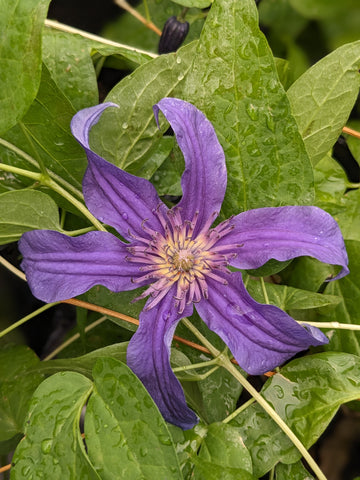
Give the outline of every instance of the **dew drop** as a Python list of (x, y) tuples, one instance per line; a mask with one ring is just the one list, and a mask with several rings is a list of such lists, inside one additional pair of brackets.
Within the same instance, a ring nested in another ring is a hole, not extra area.
[(177, 64), (181, 64), (182, 61), (180, 57), (177, 57), (176, 62)]
[(172, 443), (171, 438), (169, 436), (165, 435), (159, 435), (159, 437), (158, 437), (161, 444), (166, 445), (171, 445)]
[(24, 466), (21, 470), (22, 475), (25, 477), (27, 477), (29, 475), (30, 471), (30, 466)]
[(275, 384), (274, 389), (276, 393), (278, 398), (281, 399), (284, 397), (284, 392), (282, 387), (278, 385), (276, 385)]
[(48, 454), (51, 450), (53, 441), (52, 439), (46, 439), (42, 441), (41, 445), (41, 449), (44, 454)]
[(257, 107), (252, 104), (248, 104), (246, 107), (246, 111), (250, 118), (255, 121), (258, 120), (259, 116), (259, 114), (258, 107)]
[(128, 214), (125, 212), (122, 213), (122, 218), (125, 220), (129, 219), (128, 218)]
[(122, 124), (122, 128), (125, 129), (129, 128), (128, 127), (128, 123), (126, 122), (125, 122)]
[(184, 77), (184, 74), (182, 73), (180, 74), (179, 74), (177, 78), (179, 80), (177, 81), (181, 81)]
[(145, 447), (141, 447), (140, 450), (140, 454), (143, 458), (144, 457), (148, 454), (148, 449)]
[(170, 315), (170, 311), (165, 311), (162, 315), (163, 320), (166, 321), (169, 319)]

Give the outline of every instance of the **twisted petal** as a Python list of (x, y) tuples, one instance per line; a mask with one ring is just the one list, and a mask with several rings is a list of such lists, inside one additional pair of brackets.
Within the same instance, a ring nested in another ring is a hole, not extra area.
[(154, 212), (158, 207), (164, 212), (168, 209), (160, 200), (154, 187), (148, 180), (131, 175), (105, 160), (90, 149), (89, 142), (89, 132), (92, 126), (97, 123), (103, 111), (109, 107), (118, 107), (112, 103), (106, 103), (79, 111), (73, 118), (71, 124), (72, 133), (86, 152), (89, 164), (83, 179), (83, 191), (86, 204), (92, 214), (102, 221), (112, 226), (125, 238), (129, 240), (132, 238), (130, 233), (140, 236), (145, 235), (142, 227), (143, 221), (147, 220), (146, 225), (156, 231), (162, 231), (160, 223)]
[(181, 180), (183, 195), (180, 205), (182, 218), (191, 221), (198, 210), (199, 216), (195, 231), (195, 236), (214, 212), (219, 212), (225, 194), (227, 179), (224, 152), (217, 138), (213, 127), (204, 114), (191, 104), (175, 98), (164, 98), (153, 108), (157, 119), (159, 109), (163, 112), (175, 133), (178, 143), (183, 153), (186, 167)]
[(218, 241), (218, 245), (231, 244), (241, 245), (232, 250), (238, 255), (235, 259), (231, 259), (231, 265), (241, 269), (254, 269), (263, 265), (271, 258), (281, 261), (288, 260), (300, 256), (311, 256), (325, 263), (343, 266), (342, 270), (336, 278), (340, 278), (349, 272), (347, 267), (348, 261), (346, 250), (341, 232), (335, 220), (326, 212), (320, 208), (308, 206), (289, 206), (287, 207), (274, 207), (251, 210), (241, 213), (233, 218), (231, 222), (234, 226), (234, 230)]
[(127, 364), (140, 379), (152, 397), (166, 420), (184, 429), (192, 428), (198, 421), (194, 412), (187, 407), (183, 390), (180, 384), (171, 369), (169, 358), (172, 339), (177, 323), (182, 317), (191, 315), (193, 306), (187, 306), (183, 314), (178, 314), (174, 305), (175, 288), (173, 287), (166, 297), (157, 305), (148, 311), (144, 310), (140, 315), (140, 326), (130, 341), (127, 351)]
[(34, 230), (24, 234), (19, 242), (19, 248), (23, 256), (22, 266), (34, 296), (46, 302), (52, 302), (67, 299), (83, 293), (92, 287), (99, 284), (103, 285), (115, 292), (134, 289), (142, 285), (132, 283), (131, 279), (141, 276), (137, 266), (126, 261), (125, 258), (128, 254), (125, 244), (110, 233), (102, 232), (90, 232), (84, 235), (73, 238), (54, 231), (40, 230)]
[(227, 274), (218, 273), (230, 282), (225, 286), (211, 279), (208, 280), (209, 294), (208, 300), (203, 300), (195, 307), (210, 329), (217, 333), (228, 346), (240, 366), (249, 373), (254, 375), (261, 374), (278, 366), (299, 352), (306, 349), (311, 345), (315, 346), (327, 343), (328, 339), (317, 329), (312, 327), (308, 330), (298, 324), (284, 312), (275, 306), (259, 304), (249, 296), (243, 284), (240, 272)]

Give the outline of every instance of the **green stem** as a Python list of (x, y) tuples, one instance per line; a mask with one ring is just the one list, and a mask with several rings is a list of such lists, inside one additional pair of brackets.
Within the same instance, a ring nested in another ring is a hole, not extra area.
[(270, 304), (265, 284), (264, 279), (263, 277), (260, 277), (260, 281), (264, 297), (265, 301), (265, 303), (269, 305)]
[(189, 370), (203, 368), (217, 364), (217, 360), (215, 357), (214, 359), (207, 361), (194, 364), (185, 365), (180, 367), (176, 367), (172, 369), (174, 372), (178, 372), (189, 371)]
[(145, 11), (145, 16), (148, 22), (151, 22), (151, 19), (149, 10), (147, 0), (143, 0), (143, 3)]
[(242, 405), (231, 414), (222, 421), (222, 423), (228, 423), (234, 418), (238, 415), (249, 406), (255, 402), (255, 400), (254, 398), (250, 398), (249, 400)]
[(302, 325), (309, 325), (314, 326), (319, 328), (336, 329), (360, 331), (360, 325), (352, 324), (348, 324), (336, 322), (308, 322), (298, 321), (296, 322)]
[(216, 366), (206, 372), (207, 373), (201, 374), (195, 374), (191, 376), (182, 377), (181, 375), (177, 375), (177, 378), (181, 381), (193, 382), (194, 381), (201, 381), (205, 379), (214, 373), (219, 367), (217, 364)]
[(94, 225), (96, 229), (103, 231), (107, 231), (103, 225), (93, 216), (85, 206), (85, 205), (78, 200), (62, 187), (52, 179), (49, 177), (45, 177), (41, 174), (5, 164), (0, 163), (0, 170), (6, 171), (30, 178), (38, 182), (43, 185), (48, 187), (59, 194), (73, 205)]
[(91, 231), (94, 231), (95, 228), (93, 227), (86, 227), (88, 228), (84, 228), (76, 230), (70, 231), (65, 231), (64, 229), (64, 233), (69, 236), (76, 236), (81, 235), (87, 233)]
[(54, 302), (45, 305), (36, 310), (30, 314), (26, 316), (21, 319), (0, 332), (0, 339), (4, 336), (17, 328), (36, 316), (61, 302)]
[(2, 265), (10, 271), (15, 275), (21, 279), (21, 280), (26, 281), (26, 277), (24, 273), (15, 267), (9, 262), (4, 258), (1, 255), (0, 257), (0, 264)]
[[(47, 356), (43, 360), (43, 361), (47, 361), (53, 358), (68, 346), (80, 338), (80, 334), (76, 333), (71, 337), (64, 342)], [(85, 327), (84, 331), (86, 333), (92, 329), (96, 327), (102, 323), (109, 317), (105, 316), (102, 317)]]
[(83, 37), (93, 41), (98, 42), (102, 44), (123, 49), (134, 52), (138, 52), (149, 56), (150, 57), (154, 58), (158, 57), (158, 55), (148, 51), (115, 42), (104, 38), (70, 26), (54, 21), (47, 19), (45, 22), (45, 26), (51, 28), (73, 34), (77, 34)]
[[(25, 160), (29, 163), (39, 169), (39, 163), (32, 157), (25, 152), (9, 142), (1, 138), (0, 139), (0, 145), (2, 145), (6, 148), (12, 151)], [(47, 174), (57, 182), (61, 184), (75, 195), (80, 199), (83, 200), (82, 192), (68, 182), (58, 175), (51, 171), (47, 171)]]

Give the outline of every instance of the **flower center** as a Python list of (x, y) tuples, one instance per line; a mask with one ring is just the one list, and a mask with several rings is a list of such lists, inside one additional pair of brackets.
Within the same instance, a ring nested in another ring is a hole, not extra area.
[(179, 313), (183, 312), (187, 304), (199, 302), (203, 298), (208, 298), (207, 278), (226, 284), (227, 282), (218, 272), (230, 273), (227, 268), (229, 258), (237, 255), (231, 252), (238, 245), (226, 245), (216, 246), (217, 242), (233, 229), (230, 219), (211, 229), (210, 228), (217, 215), (215, 211), (198, 233), (194, 234), (199, 213), (196, 213), (192, 221), (182, 221), (179, 208), (175, 207), (163, 215), (158, 209), (155, 213), (163, 227), (163, 233), (156, 232), (147, 227), (144, 220), (142, 227), (151, 239), (133, 236), (134, 242), (127, 248), (131, 255), (126, 260), (139, 263), (139, 270), (145, 274), (133, 280), (134, 283), (152, 283), (136, 300), (142, 299), (149, 295), (153, 298), (145, 305), (148, 311), (163, 299), (175, 283), (176, 285), (175, 303)]
[(175, 270), (183, 272), (189, 272), (192, 268), (194, 264), (194, 257), (190, 251), (186, 249), (182, 249), (175, 253), (171, 260), (169, 261), (172, 263)]

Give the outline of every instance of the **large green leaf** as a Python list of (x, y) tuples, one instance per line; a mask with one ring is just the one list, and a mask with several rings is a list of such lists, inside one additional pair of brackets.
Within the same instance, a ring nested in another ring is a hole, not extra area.
[(172, 438), (160, 413), (146, 390), (130, 369), (115, 359), (104, 358), (98, 360), (93, 370), (94, 382), (94, 391), (89, 400), (85, 417), (85, 429), (89, 457), (103, 480), (128, 479), (141, 479), (162, 478), (180, 480), (182, 477)]
[(259, 28), (256, 6), (253, 0), (226, 0), (214, 2), (203, 29), (191, 69), (186, 77), (182, 95), (184, 99), (191, 101), (205, 113), (214, 126), (220, 141), (225, 151), (228, 169), (228, 189), (223, 207), (226, 216), (247, 209), (265, 206), (275, 206), (287, 204), (305, 204), (313, 202), (313, 182), (311, 166), (295, 121), (290, 112), (290, 106), (285, 92), (278, 78), (274, 59), (266, 40)]
[[(349, 256), (349, 262), (350, 274), (347, 276), (335, 282), (330, 283), (326, 289), (326, 293), (339, 295), (342, 300), (335, 310), (328, 313), (328, 315), (320, 316), (317, 320), (328, 322), (336, 322), (360, 325), (360, 314), (359, 310), (360, 294), (360, 242), (355, 240), (346, 242), (347, 251)], [(325, 348), (336, 351), (352, 353), (360, 356), (360, 331), (334, 329), (327, 333), (331, 341)]]
[(39, 384), (44, 378), (42, 374), (37, 372), (28, 372), (29, 367), (38, 365), (39, 361), (38, 357), (27, 347), (19, 345), (15, 346), (7, 345), (0, 350), (0, 443), (9, 440), (17, 434), (24, 432), (24, 421), (27, 414), (31, 397), (33, 393)]
[[(340, 405), (358, 398), (360, 394), (360, 357), (344, 353), (329, 352), (301, 358), (292, 361), (267, 381), (262, 390), (262, 394), (289, 426), (308, 449), (318, 439), (332, 419)], [(240, 428), (241, 435), (253, 459), (254, 475), (261, 476), (271, 469), (277, 462), (293, 463), (299, 459), (301, 455), (286, 436), (262, 408), (258, 405), (253, 404), (240, 413), (232, 423)]]
[[(91, 136), (95, 150), (110, 162), (133, 173), (150, 178), (155, 170), (147, 171), (147, 163), (160, 143), (162, 136), (156, 125), (152, 106), (162, 98), (171, 95), (173, 91), (180, 83), (186, 74), (193, 55), (194, 45), (188, 45), (175, 54), (163, 55), (137, 68), (133, 73), (122, 80), (108, 95), (107, 100), (117, 103), (120, 107), (119, 109), (110, 109), (104, 113), (99, 122), (93, 129)], [(169, 150), (165, 148), (162, 159), (163, 161), (168, 156)]]
[(301, 462), (301, 460), (293, 464), (287, 465), (280, 463), (276, 465), (276, 480), (315, 480), (313, 476), (309, 473)]
[(32, 157), (35, 161), (30, 163), (12, 151), (2, 147), (0, 149), (2, 161), (6, 163), (30, 170), (40, 171), (36, 164), (39, 157), (48, 170), (58, 176), (57, 180), (69, 182), (70, 188), (81, 190), (81, 181), (87, 164), (85, 153), (70, 133), (70, 123), (75, 111), (69, 101), (57, 87), (44, 64), (43, 68), (40, 88), (36, 99), (20, 123), (6, 133), (5, 139)]
[(0, 0), (0, 29), (1, 33), (0, 52), (0, 109), (1, 113), (0, 122), (0, 135), (12, 127), (23, 116), (35, 97), (39, 87), (41, 71), (41, 33), (50, 0), (22, 0), (16, 1)]
[(47, 194), (35, 190), (25, 189), (27, 190), (12, 191), (6, 192), (0, 195), (0, 244), (6, 244), (18, 240), (24, 232), (34, 229), (41, 229), (60, 230), (58, 208), (54, 201)]
[(33, 478), (70, 479), (99, 480), (100, 478), (88, 460), (80, 433), (79, 423), (81, 411), (93, 387), (91, 382), (85, 377), (75, 372), (63, 372), (55, 375), (42, 382), (34, 394), (32, 399), (25, 431), (25, 437), (17, 448), (13, 460), (13, 466), (11, 470), (11, 480), (26, 479), (30, 474)]
[(308, 153), (313, 164), (315, 164), (324, 157), (336, 141), (351, 112), (359, 92), (360, 82), (360, 40), (343, 46), (339, 48), (318, 62), (301, 76), (288, 90), (288, 97), (290, 101), (293, 114), (295, 117), (304, 140)]

